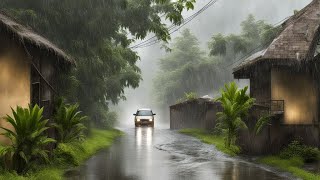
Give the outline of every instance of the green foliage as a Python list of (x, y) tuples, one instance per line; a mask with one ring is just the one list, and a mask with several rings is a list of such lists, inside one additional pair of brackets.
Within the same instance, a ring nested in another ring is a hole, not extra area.
[(260, 159), (259, 160), (260, 163), (262, 163), (276, 167), (281, 169), (281, 170), (290, 172), (295, 176), (301, 178), (305, 180), (316, 180), (320, 179), (320, 175), (315, 173), (309, 172), (303, 169), (302, 167), (304, 163), (303, 164), (303, 159), (300, 157), (295, 157), (288, 159), (283, 159), (279, 157), (275, 156), (267, 156), (269, 157), (264, 157)]
[(40, 160), (49, 161), (48, 156), (48, 151), (44, 148), (50, 143), (55, 142), (55, 140), (47, 137), (44, 133), (48, 128), (47, 125), (48, 120), (43, 120), (42, 114), (43, 108), (40, 109), (38, 105), (33, 106), (29, 106), (29, 108), (23, 108), (18, 106), (16, 110), (11, 109), (13, 116), (6, 115), (5, 119), (13, 128), (13, 130), (1, 127), (5, 132), (1, 135), (3, 135), (10, 139), (11, 145), (5, 147), (0, 151), (0, 156), (6, 158), (6, 168), (14, 170), (20, 173), (24, 172), (29, 169), (32, 165)]
[(211, 42), (209, 42), (210, 55), (214, 56), (219, 55), (224, 55), (228, 56), (237, 57), (235, 55), (239, 53), (247, 53), (255, 49), (260, 46), (262, 48), (271, 43), (273, 39), (277, 36), (281, 29), (281, 27), (273, 27), (272, 25), (268, 24), (261, 20), (256, 20), (253, 15), (249, 15), (246, 20), (241, 23), (242, 30), (240, 35), (236, 35), (232, 34), (225, 36), (221, 34), (213, 35)]
[(105, 129), (109, 129), (113, 127), (114, 127), (114, 125), (118, 119), (118, 117), (117, 113), (112, 111), (108, 111), (107, 113), (106, 111), (103, 117), (99, 123), (98, 129), (99, 128)]
[(225, 55), (226, 53), (227, 40), (226, 39), (223, 35), (219, 33), (220, 34), (214, 35), (213, 34), (212, 40), (213, 41), (209, 42), (209, 49), (211, 49), (210, 51), (210, 55), (214, 56), (215, 55)]
[(200, 48), (197, 38), (187, 29), (182, 32), (181, 36), (173, 40), (172, 44), (170, 46), (166, 46), (166, 49), (170, 49), (166, 56), (159, 60), (160, 70), (154, 81), (154, 87), (156, 94), (156, 101), (162, 106), (172, 105), (177, 102), (181, 102), (185, 92), (195, 92), (200, 95), (211, 94), (214, 86), (214, 91), (218, 91), (226, 82), (232, 81), (232, 68), (233, 62), (247, 53), (260, 50), (257, 46), (262, 48), (271, 42), (277, 35), (281, 29), (278, 27), (273, 27), (269, 24), (263, 21), (257, 20), (251, 15), (241, 23), (241, 34), (235, 34), (226, 35), (220, 34), (214, 34), (208, 44), (208, 55), (202, 52), (206, 52)]
[(261, 117), (257, 122), (254, 129), (255, 134), (258, 135), (266, 125), (272, 125), (270, 124), (271, 118), (269, 115), (265, 115)]
[(204, 94), (212, 91), (213, 83), (216, 87), (224, 83), (225, 76), (228, 72), (223, 70), (217, 66), (220, 62), (219, 57), (206, 57), (204, 52), (200, 49), (198, 39), (187, 29), (182, 32), (182, 35), (176, 38), (171, 45), (172, 49), (166, 56), (159, 60), (160, 70), (154, 81), (154, 87), (156, 94), (156, 99), (159, 104), (163, 106), (171, 105), (177, 102), (178, 99), (185, 96), (185, 92), (194, 92), (198, 94)]
[(186, 101), (190, 101), (197, 100), (198, 98), (198, 97), (197, 93), (193, 92), (188, 92), (190, 93), (184, 93), (184, 96), (183, 97), (178, 99), (176, 102), (177, 103), (182, 103)]
[(181, 129), (183, 130), (179, 130), (179, 132), (185, 134), (193, 136), (199, 139), (203, 142), (209, 144), (213, 144), (218, 150), (231, 156), (235, 156), (241, 152), (240, 147), (239, 147), (235, 145), (231, 145), (230, 147), (226, 147), (225, 145), (224, 138), (221, 136), (217, 136), (205, 131), (206, 130), (200, 129)]
[(198, 97), (197, 93), (193, 92), (188, 92), (190, 93), (185, 93), (185, 98), (188, 100), (194, 100), (198, 99)]
[(102, 130), (92, 129), (90, 136), (86, 140), (81, 142), (71, 143), (60, 143), (54, 153), (53, 159), (51, 164), (47, 165), (37, 165), (34, 171), (30, 171), (24, 176), (20, 176), (14, 172), (10, 172), (6, 171), (2, 172), (0, 170), (0, 180), (33, 180), (41, 180), (45, 179), (50, 180), (54, 180), (63, 179), (63, 175), (66, 169), (82, 163), (98, 151), (105, 148), (109, 147), (117, 136), (123, 135), (120, 131), (114, 129), (110, 130)]
[(247, 115), (249, 110), (252, 106), (254, 102), (254, 99), (249, 97), (250, 96), (246, 94), (248, 87), (246, 87), (243, 89), (239, 89), (234, 81), (230, 83), (225, 85), (225, 88), (221, 90), (221, 96), (216, 100), (222, 103), (223, 111), (217, 113), (217, 121), (216, 128), (221, 129), (223, 134), (225, 138), (225, 143), (226, 147), (229, 147), (235, 143), (239, 129), (246, 129), (247, 127), (243, 120)]
[[(165, 16), (168, 20), (177, 25), (182, 22), (182, 17), (181, 12), (185, 9), (193, 9), (194, 0), (89, 0), (48, 1), (38, 0), (0, 0), (0, 10), (15, 18), (24, 24), (33, 28), (38, 32), (51, 40), (65, 50), (77, 60), (77, 68), (72, 71), (71, 74), (61, 75), (58, 86), (58, 90), (71, 102), (79, 102), (81, 110), (90, 117), (91, 120), (99, 124), (100, 117), (104, 116), (108, 110), (108, 103), (118, 103), (118, 101), (125, 98), (124, 93), (124, 89), (130, 87), (137, 88), (141, 79), (140, 69), (135, 65), (139, 58), (136, 52), (128, 47), (136, 39), (144, 39), (149, 32), (155, 34), (157, 38), (166, 42), (170, 39), (169, 29), (161, 17)], [(99, 109), (98, 113), (93, 109)]]
[(58, 107), (58, 108), (54, 118), (54, 123), (52, 123), (52, 126), (56, 129), (57, 135), (57, 142), (60, 143), (65, 143), (72, 142), (85, 139), (84, 138), (84, 130), (87, 128), (83, 125), (83, 121), (87, 118), (86, 116), (82, 116), (80, 111), (78, 110), (79, 106), (78, 104), (72, 105), (68, 105), (63, 102), (62, 101)]
[(296, 140), (294, 140), (285, 148), (283, 149), (279, 155), (279, 157), (280, 157), (284, 159), (289, 159), (293, 157), (301, 157), (304, 161), (305, 162), (313, 162), (319, 160), (320, 156), (320, 152), (318, 148), (316, 148), (304, 145), (300, 142)]

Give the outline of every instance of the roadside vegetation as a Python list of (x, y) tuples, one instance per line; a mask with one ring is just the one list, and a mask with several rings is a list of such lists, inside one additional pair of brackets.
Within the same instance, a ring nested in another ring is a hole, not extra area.
[(272, 166), (276, 167), (284, 171), (287, 171), (300, 178), (307, 180), (316, 180), (320, 179), (320, 174), (313, 173), (305, 170), (303, 169), (303, 165), (306, 163), (310, 163), (319, 161), (320, 159), (320, 152), (318, 148), (308, 146), (304, 145), (300, 142), (295, 140), (296, 141), (293, 141), (277, 155), (271, 156), (263, 157), (258, 160), (258, 162)]
[(231, 145), (228, 147), (225, 146), (225, 144), (224, 137), (216, 135), (211, 132), (206, 131), (202, 129), (183, 129), (178, 131), (181, 133), (195, 137), (199, 139), (203, 142), (208, 144), (212, 144), (220, 151), (231, 156), (235, 156), (240, 153), (240, 149), (239, 147), (235, 145)]
[[(57, 108), (54, 117), (54, 123), (49, 124), (48, 120), (43, 118), (43, 109), (37, 105), (24, 108), (18, 106), (16, 110), (12, 109), (12, 115), (8, 115), (4, 118), (12, 128), (0, 127), (4, 131), (1, 135), (9, 139), (10, 143), (6, 145), (2, 145), (0, 149), (1, 171), (0, 179), (61, 179), (65, 169), (79, 165), (85, 160), (102, 148), (108, 147), (117, 136), (121, 135), (121, 132), (116, 130), (102, 130), (92, 129), (85, 135), (86, 128), (83, 124), (87, 117), (82, 115), (81, 111), (78, 110), (78, 104), (72, 105), (61, 102)], [(57, 131), (55, 139), (49, 137), (49, 129)]]
[(217, 113), (217, 121), (215, 129), (216, 133), (223, 136), (225, 140), (225, 145), (227, 148), (235, 144), (237, 138), (239, 133), (239, 130), (244, 129), (248, 129), (248, 128), (244, 121), (248, 114), (249, 109), (253, 106), (255, 100), (247, 94), (248, 86), (243, 89), (239, 89), (234, 81), (230, 83), (225, 85), (224, 89), (221, 90), (221, 97), (217, 98), (217, 101), (221, 103), (223, 111)]
[(254, 99), (250, 97), (247, 93), (248, 86), (243, 89), (239, 89), (235, 82), (230, 83), (225, 85), (224, 89), (221, 89), (221, 96), (215, 100), (222, 103), (223, 111), (217, 113), (217, 121), (216, 126), (213, 132), (206, 132), (205, 130), (195, 129), (186, 129), (179, 131), (181, 133), (191, 135), (196, 137), (202, 141), (209, 144), (214, 144), (218, 150), (230, 155), (234, 156), (240, 153), (240, 148), (235, 143), (239, 133), (239, 130), (248, 128), (244, 121), (248, 114), (249, 109), (251, 108), (254, 102)]
[(96, 153), (100, 150), (111, 146), (115, 138), (122, 135), (121, 131), (112, 129), (108, 130), (92, 129), (90, 134), (83, 142), (63, 143), (59, 144), (55, 150), (50, 158), (50, 163), (46, 164), (37, 164), (31, 169), (23, 175), (19, 175), (13, 171), (9, 171), (2, 169), (0, 171), (0, 180), (41, 180), (45, 179), (50, 180), (56, 180), (63, 179), (63, 175), (66, 170), (75, 167), (79, 165)]

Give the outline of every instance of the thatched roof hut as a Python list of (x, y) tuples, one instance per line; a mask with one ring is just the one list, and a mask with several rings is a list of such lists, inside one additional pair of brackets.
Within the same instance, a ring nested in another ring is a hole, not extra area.
[(268, 47), (252, 55), (233, 69), (234, 78), (239, 79), (250, 79), (250, 96), (256, 99), (256, 103), (250, 112), (250, 116), (247, 122), (250, 127), (254, 127), (258, 119), (267, 113), (271, 118), (271, 125), (264, 129), (262, 133), (258, 136), (251, 132), (243, 132), (238, 140), (240, 146), (245, 151), (258, 154), (263, 153), (278, 152), (284, 146), (293, 140), (300, 139), (306, 144), (314, 146), (319, 146), (320, 142), (319, 136), (320, 132), (320, 56), (320, 0), (313, 0), (310, 4), (295, 14), (282, 24), (282, 30), (279, 34)]
[[(28, 107), (29, 104), (37, 104), (44, 108), (43, 116), (46, 118), (51, 118), (53, 114), (54, 104), (54, 99), (58, 96), (60, 91), (64, 88), (60, 83), (65, 79), (64, 76), (71, 68), (75, 63), (73, 59), (51, 42), (28, 28), (20, 24), (12, 18), (0, 12), (0, 65), (1, 69), (0, 74), (0, 126), (10, 128), (11, 126), (1, 119), (7, 114), (11, 114), (11, 107), (14, 108), (17, 106)], [(53, 134), (53, 132), (48, 133)]]
[(282, 25), (283, 30), (273, 41), (267, 48), (251, 56), (234, 68), (234, 74), (235, 78), (246, 78), (250, 76), (250, 72), (257, 66), (264, 64), (271, 65), (294, 65), (311, 60), (316, 59), (320, 59), (320, 55), (316, 52), (316, 48), (319, 43), (320, 31), (319, 27), (320, 23), (320, 0), (313, 0), (310, 4), (298, 12), (287, 20)]
[(68, 55), (62, 50), (58, 48), (58, 47), (48, 40), (40, 35), (35, 33), (31, 28), (28, 28), (20, 24), (15, 20), (4, 13), (2, 13), (4, 12), (0, 13), (0, 27), (1, 31), (5, 31), (9, 34), (10, 34), (13, 39), (24, 46), (27, 47), (33, 46), (45, 50), (50, 54), (57, 57), (55, 60), (57, 60), (59, 65), (67, 65), (65, 66), (75, 65), (75, 61)]

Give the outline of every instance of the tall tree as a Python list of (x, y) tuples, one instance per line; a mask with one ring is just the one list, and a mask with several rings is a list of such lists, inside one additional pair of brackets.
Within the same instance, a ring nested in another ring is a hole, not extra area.
[(226, 55), (224, 56), (233, 55), (230, 57), (235, 58), (237, 54), (241, 53), (243, 54), (251, 52), (254, 48), (257, 51), (268, 45), (274, 39), (281, 29), (281, 27), (274, 27), (270, 24), (269, 24), (264, 21), (260, 20), (256, 20), (253, 15), (249, 15), (246, 20), (241, 23), (241, 33), (238, 35), (232, 34), (225, 36), (221, 34), (212, 35), (212, 39), (209, 43), (210, 55), (214, 56), (219, 55)]
[(48, 0), (2, 0), (0, 3), (0, 10), (14, 17), (24, 24), (32, 27), (41, 34), (53, 41), (70, 54), (77, 60), (77, 67), (71, 74), (67, 76), (68, 82), (61, 82), (63, 85), (63, 93), (70, 101), (79, 101), (81, 109), (93, 119), (97, 121), (106, 117), (107, 108), (109, 102), (116, 103), (121, 99), (125, 99), (124, 92), (124, 88), (128, 87), (137, 88), (141, 79), (140, 69), (135, 65), (139, 58), (136, 52), (132, 51), (128, 46), (136, 39), (144, 39), (149, 32), (154, 33), (156, 37), (167, 42), (170, 38), (169, 29), (162, 19), (168, 19), (174, 24), (180, 24), (182, 20), (181, 12), (185, 8), (192, 9), (195, 0), (180, 0), (176, 1), (168, 0), (70, 0), (66, 1)]
[(154, 87), (156, 93), (157, 102), (165, 106), (174, 104), (177, 100), (185, 95), (185, 93), (193, 92), (197, 92), (197, 94), (201, 94), (211, 92), (214, 86), (218, 86), (218, 84), (222, 84), (223, 78), (221, 78), (222, 72), (218, 69), (216, 65), (219, 64), (219, 58), (215, 57), (207, 57), (204, 51), (200, 50), (198, 39), (187, 29), (182, 32), (181, 36), (174, 39), (170, 52), (163, 58), (159, 60), (160, 70), (155, 80)]

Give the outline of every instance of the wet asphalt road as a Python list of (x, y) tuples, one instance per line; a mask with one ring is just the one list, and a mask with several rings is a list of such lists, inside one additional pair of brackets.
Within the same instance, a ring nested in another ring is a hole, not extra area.
[(221, 180), (268, 180), (291, 179), (284, 174), (280, 174), (263, 167), (235, 158), (230, 158), (216, 150), (213, 146), (201, 143), (199, 140), (176, 132), (164, 129), (155, 129), (148, 127), (138, 127), (140, 128), (122, 129), (126, 135), (118, 139), (109, 150), (105, 150), (88, 160), (86, 164), (80, 168), (80, 175), (74, 176), (73, 179), (103, 180)]

